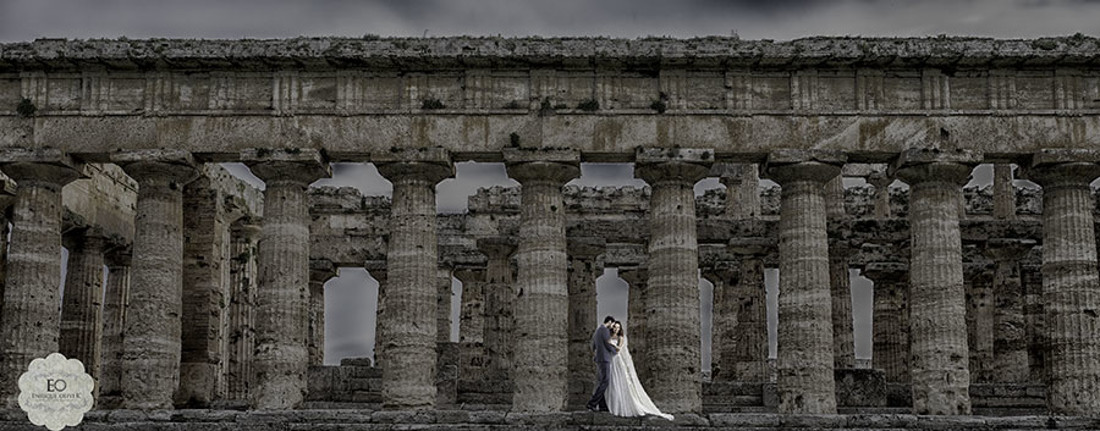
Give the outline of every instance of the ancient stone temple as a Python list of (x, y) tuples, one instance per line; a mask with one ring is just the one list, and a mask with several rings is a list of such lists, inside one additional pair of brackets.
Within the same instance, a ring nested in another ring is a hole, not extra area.
[[(596, 279), (610, 269), (627, 284), (630, 343), (640, 381), (675, 426), (703, 428), (956, 429), (1100, 428), (1100, 353), (1096, 181), (1100, 174), (1100, 40), (1078, 36), (1030, 40), (810, 38), (787, 42), (698, 39), (308, 39), (245, 41), (151, 40), (49, 40), (0, 45), (0, 200), (6, 244), (0, 248), (0, 393), (3, 429), (33, 429), (17, 406), (17, 380), (32, 359), (57, 351), (81, 360), (97, 382), (96, 408), (85, 419), (95, 429), (385, 429), (421, 426), (445, 429), (628, 429), (669, 424), (658, 418), (620, 418), (583, 411), (595, 372), (586, 343), (597, 323)], [(342, 268), (365, 268), (379, 284), (375, 335), (374, 355), (325, 365), (325, 285)], [(455, 175), (457, 162), (498, 163), (519, 186), (483, 189), (468, 198), (468, 212), (440, 214), (436, 207), (437, 185)], [(330, 163), (371, 163), (393, 187), (392, 196), (362, 196), (356, 189), (310, 186), (331, 173)], [(588, 163), (628, 163), (645, 187), (579, 187), (570, 184)], [(700, 279), (714, 285), (710, 356), (702, 348)], [(870, 359), (855, 354), (857, 303), (872, 315)], [(262, 191), (228, 173), (226, 162), (241, 163), (264, 184)], [(853, 273), (874, 283), (871, 302), (854, 301)], [(778, 271), (778, 301), (768, 305), (764, 273)], [(449, 318), (453, 278), (462, 284), (458, 322)], [(769, 357), (768, 315), (778, 315), (774, 359)], [(725, 187), (696, 194), (695, 185), (710, 177)], [(971, 181), (978, 171), (993, 171), (992, 184)]]

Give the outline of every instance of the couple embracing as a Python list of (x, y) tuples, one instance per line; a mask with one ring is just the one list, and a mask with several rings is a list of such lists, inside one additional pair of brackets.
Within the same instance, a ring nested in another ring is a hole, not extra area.
[(662, 413), (654, 404), (643, 388), (637, 376), (627, 345), (627, 339), (621, 324), (611, 316), (607, 316), (602, 325), (593, 333), (592, 344), (597, 370), (597, 385), (592, 397), (587, 404), (587, 408), (592, 411), (608, 411), (613, 415), (630, 417), (648, 415), (659, 416), (669, 420), (673, 419), (672, 415)]

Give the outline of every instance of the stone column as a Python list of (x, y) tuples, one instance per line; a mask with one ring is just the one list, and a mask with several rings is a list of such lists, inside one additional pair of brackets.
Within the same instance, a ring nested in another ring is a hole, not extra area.
[(228, 317), (227, 372), (227, 400), (246, 401), (250, 399), (253, 372), (252, 359), (254, 355), (255, 337), (255, 301), (257, 266), (256, 245), (262, 231), (261, 221), (255, 218), (241, 218), (231, 226), (230, 260), (230, 285)]
[(60, 313), (58, 314), (61, 259), (61, 221), (62, 213), (61, 190), (64, 185), (79, 177), (82, 167), (67, 156), (55, 150), (6, 150), (0, 153), (0, 166), (5, 174), (17, 182), (16, 199), (12, 214), (12, 231), (7, 264), (3, 306), (0, 316), (0, 399), (7, 408), (17, 408), (18, 380), (31, 361), (57, 351), (59, 346)]
[(307, 344), (308, 340), (309, 226), (310, 220), (307, 190), (309, 184), (330, 174), (329, 166), (317, 150), (251, 150), (243, 153), (242, 158), (254, 174), (265, 182), (262, 232), (257, 247), (258, 284), (255, 296), (255, 324), (256, 344), (253, 359), (254, 379), (251, 394), (252, 406), (257, 409), (288, 409), (297, 407), (305, 398), (308, 361)]
[(9, 223), (11, 221), (12, 209), (16, 199), (15, 195), (16, 187), (14, 182), (9, 179), (0, 181), (0, 310), (3, 310), (3, 300), (9, 244), (8, 240), (11, 230)]
[(383, 368), (380, 364), (385, 341), (383, 334), (382, 322), (384, 314), (384, 297), (385, 287), (388, 281), (388, 272), (386, 268), (369, 269), (370, 274), (378, 283), (377, 306), (374, 344), (374, 348), (373, 352), (374, 358), (372, 363), (374, 368)]
[(737, 293), (737, 287), (740, 283), (741, 272), (739, 262), (723, 261), (703, 272), (703, 276), (714, 285), (712, 321), (711, 381), (736, 381), (736, 364), (738, 347), (735, 343), (735, 339), (739, 330), (738, 324), (740, 303)]
[(477, 249), (487, 256), (486, 280), (484, 288), (485, 300), (485, 324), (483, 336), (486, 359), (486, 381), (499, 382), (503, 392), (511, 392), (511, 377), (513, 350), (516, 340), (514, 336), (514, 306), (516, 295), (513, 285), (513, 277), (510, 259), (517, 246), (512, 238), (500, 237), (491, 237), (477, 239)]
[(726, 188), (726, 214), (733, 219), (747, 219), (759, 216), (759, 178), (756, 164), (739, 164), (737, 165), (727, 165), (720, 174), (719, 180)]
[(840, 369), (844, 368), (848, 369), (855, 368), (854, 335), (851, 289), (849, 269), (849, 259), (853, 252), (852, 246), (843, 240), (831, 241), (829, 248), (829, 274), (831, 290), (833, 335), (834, 368)]
[(883, 174), (872, 174), (865, 179), (874, 187), (874, 193), (873, 200), (874, 204), (873, 215), (876, 218), (891, 218), (891, 212), (889, 185), (893, 183), (894, 178)]
[(69, 262), (61, 307), (61, 319), (59, 345), (59, 352), (67, 357), (80, 360), (84, 365), (85, 371), (95, 379), (100, 380), (101, 341), (103, 322), (102, 316), (104, 267), (104, 250), (108, 241), (98, 228), (87, 228), (74, 232), (70, 232), (65, 242), (69, 250)]
[(459, 372), (458, 393), (469, 392), (472, 387), (485, 378), (485, 355), (484, 342), (486, 313), (484, 288), (486, 283), (486, 271), (482, 268), (472, 268), (467, 267), (454, 270), (454, 275), (462, 284), (462, 290), (459, 323)]
[(961, 239), (959, 226), (961, 186), (967, 181), (973, 165), (980, 161), (980, 156), (959, 151), (943, 152), (924, 150), (907, 150), (899, 159), (896, 175), (911, 186), (909, 212), (911, 236), (910, 254), (910, 338), (913, 405), (915, 414), (951, 415), (970, 414), (968, 355), (965, 310), (966, 299), (963, 284)]
[(129, 247), (112, 249), (104, 256), (107, 269), (107, 279), (102, 312), (103, 325), (102, 332), (101, 369), (98, 384), (99, 397), (97, 401), (97, 407), (103, 409), (114, 409), (120, 407), (122, 390), (120, 382), (122, 368), (121, 359), (123, 348), (123, 333), (130, 286), (130, 267), (132, 259)]
[(1047, 339), (1048, 335), (1043, 301), (1041, 265), (1037, 262), (1024, 261), (1020, 265), (1021, 277), (1024, 293), (1024, 312), (1027, 331), (1028, 370), (1028, 381), (1035, 384), (1046, 384), (1046, 371)]
[(909, 309), (908, 305), (909, 289), (908, 283), (909, 279), (907, 265), (902, 263), (874, 262), (866, 265), (861, 274), (874, 282), (873, 311), (873, 341), (872, 362), (873, 368), (883, 370), (888, 383), (906, 383), (910, 382), (909, 354)]
[(767, 175), (782, 186), (779, 231), (779, 264), (780, 270), (777, 369), (777, 388), (779, 396), (779, 412), (791, 414), (836, 414), (834, 370), (832, 307), (824, 185), (840, 174), (840, 166), (844, 161), (842, 154), (790, 152), (769, 154)]
[(1028, 177), (1043, 187), (1043, 236), (1042, 259), (1043, 297), (1048, 337), (1046, 362), (1047, 370), (1047, 404), (1051, 414), (1066, 415), (1093, 415), (1100, 410), (1100, 335), (1097, 311), (1100, 307), (1100, 279), (1097, 268), (1097, 253), (1093, 215), (1094, 205), (1090, 183), (1100, 175), (1100, 166), (1092, 162), (1100, 158), (1095, 152), (1047, 150), (1034, 156)]
[(229, 293), (227, 274), (230, 229), (226, 216), (225, 196), (212, 182), (203, 168), (201, 175), (185, 187), (183, 192), (184, 218), (183, 274), (182, 337), (180, 375), (180, 384), (174, 396), (176, 406), (191, 408), (208, 408), (215, 399), (224, 398), (224, 368), (225, 310)]
[(733, 349), (733, 375), (730, 380), (750, 382), (768, 382), (770, 372), (768, 364), (767, 301), (764, 280), (764, 260), (769, 252), (774, 251), (775, 241), (770, 238), (735, 238), (730, 240), (729, 248), (730, 252), (741, 256), (739, 283), (734, 287), (733, 295), (738, 305), (736, 329), (729, 343)]
[(436, 321), (437, 325), (436, 336), (437, 343), (443, 343), (450, 342), (451, 330), (451, 310), (453, 293), (451, 269), (448, 267), (440, 265), (437, 270), (437, 282), (438, 290), (436, 312)]
[(994, 262), (993, 285), (994, 309), (993, 324), (993, 381), (1005, 383), (1012, 382), (1021, 383), (1028, 381), (1028, 364), (1027, 335), (1023, 304), (1024, 296), (1019, 261), (1035, 244), (1035, 240), (998, 238), (987, 241), (984, 252)]
[(111, 159), (139, 184), (134, 226), (133, 262), (131, 268), (131, 288), (126, 315), (143, 317), (124, 321), (121, 386), (123, 394), (123, 409), (163, 409), (172, 407), (173, 395), (180, 381), (183, 256), (183, 186), (195, 178), (196, 168), (189, 152), (175, 150), (151, 150), (114, 153)]
[(649, 277), (645, 301), (646, 323), (646, 364), (650, 378), (649, 391), (655, 404), (664, 411), (672, 413), (700, 413), (702, 408), (700, 343), (698, 253), (693, 185), (708, 174), (713, 152), (709, 150), (681, 149), (639, 149), (636, 154), (635, 176), (646, 181), (652, 188), (649, 218), (650, 236), (648, 244)]
[[(629, 340), (629, 349), (636, 365), (636, 372), (642, 385), (648, 388), (650, 381), (650, 372), (648, 367), (637, 365), (647, 363), (646, 324), (646, 297), (648, 277), (648, 268), (643, 266), (628, 268), (619, 268), (618, 276), (628, 283), (628, 314), (626, 322)], [(598, 316), (599, 321), (602, 322), (602, 316)]]
[(605, 241), (600, 238), (570, 238), (567, 243), (568, 261), (568, 316), (569, 355), (568, 360), (568, 391), (567, 407), (571, 410), (582, 410), (595, 389), (595, 373), (591, 343), (592, 334), (598, 323), (596, 295), (596, 280), (603, 272), (603, 262), (598, 259), (605, 249)]
[(1012, 220), (1016, 219), (1016, 200), (1015, 189), (1013, 185), (1013, 176), (1011, 164), (1002, 163), (994, 164), (993, 193), (993, 218), (1003, 220)]
[(565, 208), (561, 189), (564, 184), (579, 175), (579, 154), (573, 151), (561, 150), (515, 150), (504, 153), (509, 176), (522, 184), (519, 240), (515, 256), (517, 263), (518, 277), (516, 282), (514, 367), (512, 376), (514, 384), (513, 410), (523, 412), (544, 412), (559, 411), (565, 408), (568, 359), (568, 283), (565, 226)]
[(308, 322), (308, 366), (320, 366), (324, 364), (325, 339), (325, 284), (331, 279), (337, 276), (337, 269), (333, 263), (326, 259), (310, 259)]
[(437, 324), (435, 320), (439, 290), (436, 195), (435, 190), (437, 183), (455, 174), (449, 155), (441, 148), (383, 153), (374, 161), (380, 173), (393, 183), (392, 225), (387, 248), (387, 266), (388, 278), (382, 298), (381, 330), (384, 341), (381, 360), (383, 376), (382, 381), (383, 407), (389, 409), (417, 409), (432, 408), (436, 403), (437, 343)]
[(968, 333), (969, 368), (972, 382), (979, 383), (988, 383), (993, 381), (993, 349), (994, 327), (993, 288), (992, 286), (993, 274), (986, 262), (964, 264), (964, 282), (967, 304), (966, 317)]

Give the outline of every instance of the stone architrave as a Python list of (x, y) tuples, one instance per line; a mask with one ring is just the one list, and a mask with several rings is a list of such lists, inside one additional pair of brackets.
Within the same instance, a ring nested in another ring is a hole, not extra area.
[(74, 232), (67, 233), (65, 243), (70, 252), (61, 310), (61, 319), (59, 343), (59, 352), (68, 358), (80, 360), (86, 372), (96, 380), (100, 379), (103, 319), (102, 312), (104, 293), (104, 252), (107, 245), (107, 239), (99, 228), (90, 227)]
[(767, 362), (769, 354), (767, 327), (767, 301), (764, 280), (764, 258), (775, 250), (775, 241), (769, 238), (735, 238), (730, 240), (728, 248), (731, 253), (741, 256), (740, 277), (733, 293), (738, 304), (736, 329), (729, 343), (734, 349), (732, 362), (734, 365), (733, 374), (728, 380), (751, 382), (765, 382), (769, 380), (770, 369)]
[(645, 304), (646, 322), (646, 362), (640, 365), (649, 369), (649, 391), (656, 406), (668, 413), (702, 413), (702, 401), (699, 302), (698, 249), (697, 241), (694, 184), (707, 175), (714, 157), (711, 150), (687, 149), (643, 149), (636, 151), (635, 176), (646, 181), (652, 189), (649, 217), (650, 237), (648, 243), (648, 279)]
[(1027, 333), (1024, 312), (1024, 295), (1019, 260), (1036, 245), (1036, 241), (1028, 239), (994, 238), (985, 243), (984, 254), (994, 261), (993, 284), (994, 319), (993, 324), (993, 367), (992, 381), (1003, 383), (1020, 383), (1027, 382), (1029, 375), (1028, 364)]
[(740, 299), (737, 294), (737, 287), (740, 283), (741, 272), (739, 262), (733, 261), (716, 262), (714, 267), (703, 270), (703, 277), (712, 283), (713, 287), (711, 369), (711, 381), (736, 381), (736, 364), (738, 347), (735, 343), (737, 335), (740, 303)]
[(250, 150), (242, 153), (242, 158), (253, 174), (265, 182), (261, 235), (257, 245), (257, 289), (255, 295), (255, 350), (253, 358), (252, 406), (257, 409), (287, 409), (297, 407), (304, 401), (308, 363), (309, 247), (309, 201), (306, 190), (311, 183), (330, 174), (329, 164), (318, 150)]
[(324, 362), (325, 338), (325, 285), (328, 281), (337, 276), (337, 269), (333, 263), (326, 259), (310, 259), (308, 321), (308, 366), (321, 366)]
[(114, 409), (120, 406), (122, 389), (120, 385), (123, 332), (130, 286), (130, 267), (132, 259), (129, 247), (111, 249), (105, 256), (105, 262), (107, 269), (107, 277), (102, 314), (103, 321), (100, 377), (97, 379), (99, 395), (97, 406), (102, 409)]
[(392, 223), (387, 248), (387, 279), (381, 299), (380, 329), (383, 345), (381, 358), (383, 407), (387, 409), (426, 409), (436, 405), (437, 350), (437, 306), (439, 298), (439, 267), (437, 234), (436, 185), (444, 179), (454, 175), (454, 167), (447, 151), (437, 148), (380, 153), (374, 161), (381, 175), (393, 182)]
[(982, 160), (980, 155), (971, 152), (914, 149), (903, 152), (894, 168), (896, 177), (910, 185), (910, 328), (911, 382), (914, 414), (951, 415), (970, 414), (971, 408), (969, 393), (970, 378), (966, 318), (966, 300), (963, 282), (962, 246), (959, 226), (961, 187), (968, 179), (973, 166)]
[(839, 175), (845, 159), (843, 155), (829, 152), (784, 151), (770, 154), (765, 173), (782, 186), (779, 229), (779, 313), (777, 347), (777, 385), (780, 413), (795, 414), (835, 414), (834, 346), (826, 210), (825, 184)]
[(907, 265), (903, 263), (883, 262), (871, 262), (864, 267), (861, 274), (874, 282), (873, 314), (872, 359), (873, 368), (883, 370), (887, 383), (908, 383), (910, 379), (909, 358), (909, 311), (908, 304), (909, 290), (908, 286), (909, 278)]
[(1093, 216), (1094, 204), (1090, 183), (1100, 175), (1100, 153), (1094, 151), (1048, 150), (1034, 155), (1026, 174), (1028, 178), (1043, 187), (1043, 228), (1042, 267), (1043, 299), (1048, 337), (1046, 358), (1047, 380), (1047, 406), (1051, 414), (1066, 415), (1092, 415), (1100, 410), (1100, 330), (1100, 317), (1095, 310), (1100, 310), (1100, 275), (1097, 268), (1097, 250)]
[(570, 238), (567, 243), (568, 261), (569, 316), (568, 325), (569, 346), (568, 369), (568, 392), (567, 407), (571, 410), (583, 409), (595, 389), (595, 370), (591, 342), (592, 333), (597, 327), (596, 279), (603, 273), (603, 263), (597, 258), (604, 252), (606, 245), (602, 238)]
[(172, 407), (174, 394), (180, 383), (182, 290), (184, 237), (183, 232), (183, 187), (196, 177), (196, 168), (190, 152), (175, 150), (140, 150), (112, 154), (112, 160), (139, 184), (134, 224), (133, 261), (131, 267), (131, 288), (126, 312), (127, 316), (143, 316), (125, 320), (123, 334), (122, 371), (120, 382), (123, 398), (121, 407), (129, 409), (163, 409)]
[(60, 315), (58, 311), (61, 276), (61, 234), (62, 211), (61, 190), (64, 185), (80, 177), (82, 166), (58, 150), (23, 150), (10, 149), (0, 152), (0, 167), (6, 175), (17, 182), (16, 196), (11, 218), (12, 228), (7, 261), (3, 308), (0, 312), (0, 403), (9, 408), (17, 408), (18, 380), (32, 360), (56, 352), (59, 346)]
[[(618, 276), (628, 283), (628, 312), (626, 324), (629, 342), (629, 349), (636, 366), (636, 372), (643, 387), (649, 387), (650, 377), (649, 368), (637, 365), (647, 363), (646, 332), (646, 285), (648, 281), (648, 270), (646, 266), (639, 266), (635, 267), (618, 268)], [(601, 324), (604, 316), (598, 316), (598, 320)]]
[(516, 297), (513, 281), (513, 272), (510, 260), (516, 248), (515, 239), (504, 237), (489, 237), (477, 239), (477, 247), (487, 258), (486, 278), (484, 287), (485, 303), (485, 319), (483, 336), (486, 361), (486, 370), (485, 381), (498, 383), (504, 392), (512, 392), (511, 380), (513, 351), (515, 344), (514, 329), (515, 331), (514, 312)]
[(993, 374), (994, 321), (993, 274), (987, 261), (964, 264), (964, 284), (966, 291), (967, 307), (966, 316), (968, 335), (969, 369), (972, 383), (989, 383), (993, 381)]
[(182, 331), (180, 382), (173, 399), (177, 406), (192, 408), (208, 408), (216, 400), (225, 398), (225, 354), (224, 349), (228, 287), (228, 276), (230, 232), (225, 201), (226, 197), (205, 173), (185, 186), (183, 193), (184, 213), (184, 233)]
[(514, 385), (513, 410), (521, 412), (546, 412), (561, 411), (565, 407), (568, 366), (568, 282), (564, 200), (562, 190), (564, 184), (579, 175), (579, 152), (564, 150), (516, 150), (504, 152), (508, 175), (522, 184), (519, 236), (515, 256), (517, 267), (515, 314), (515, 340), (512, 375)]
[(231, 228), (230, 257), (230, 284), (226, 355), (227, 365), (226, 380), (226, 400), (245, 401), (249, 400), (253, 377), (253, 362), (255, 339), (255, 301), (257, 266), (256, 246), (262, 231), (260, 219), (252, 217), (238, 219)]

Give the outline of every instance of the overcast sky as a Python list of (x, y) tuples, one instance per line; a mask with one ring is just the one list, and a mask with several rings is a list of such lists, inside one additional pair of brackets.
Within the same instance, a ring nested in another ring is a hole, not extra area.
[[(542, 1), (498, 0), (398, 0), (376, 1), (332, 0), (293, 1), (289, 0), (0, 0), (0, 42), (26, 41), (41, 38), (157, 37), (198, 38), (275, 38), (305, 36), (438, 36), (463, 35), (546, 36), (610, 36), (615, 37), (736, 35), (742, 38), (786, 40), (815, 35), (918, 36), (946, 34), (1011, 38), (1100, 33), (1100, 0), (945, 0), (923, 1), (853, 0), (679, 0), (564, 0)], [(327, 285), (326, 363), (336, 363), (343, 357), (371, 355), (377, 285), (362, 269), (348, 269)], [(446, 212), (464, 211), (466, 197), (479, 187), (516, 184), (507, 178), (501, 165), (465, 163), (458, 166), (458, 176), (439, 185), (439, 209)], [(318, 184), (355, 186), (367, 194), (389, 194), (391, 187), (370, 165), (337, 165), (335, 177)], [(870, 283), (858, 276), (853, 281), (858, 356), (870, 356)], [(625, 320), (626, 286), (611, 268), (598, 282), (600, 316), (612, 313)], [(584, 167), (582, 178), (573, 184), (602, 185), (639, 185), (628, 165)], [(701, 282), (705, 365), (709, 360), (710, 283)], [(768, 277), (771, 331), (774, 351), (776, 276), (771, 270)], [(713, 179), (700, 182), (697, 191), (721, 186)], [(249, 178), (246, 168), (230, 166), (240, 176)]]

